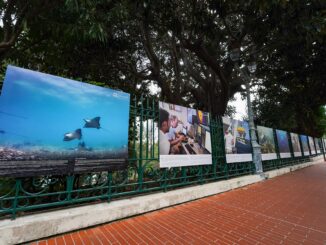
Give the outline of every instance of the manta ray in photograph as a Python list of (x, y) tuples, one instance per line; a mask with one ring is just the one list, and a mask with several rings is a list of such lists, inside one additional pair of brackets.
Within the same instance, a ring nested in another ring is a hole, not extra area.
[(76, 139), (80, 140), (82, 137), (82, 133), (81, 129), (77, 129), (73, 132), (69, 132), (64, 134), (64, 139), (62, 140), (66, 141), (70, 141)]
[(100, 117), (96, 117), (92, 119), (84, 119), (85, 123), (84, 128), (95, 128), (99, 129), (101, 128), (100, 123)]
[(101, 127), (100, 122), (101, 117), (97, 116), (99, 117), (95, 117), (91, 119), (84, 119), (85, 124), (84, 127), (85, 128), (92, 128), (101, 129), (105, 131), (109, 132), (111, 131), (105, 128)]

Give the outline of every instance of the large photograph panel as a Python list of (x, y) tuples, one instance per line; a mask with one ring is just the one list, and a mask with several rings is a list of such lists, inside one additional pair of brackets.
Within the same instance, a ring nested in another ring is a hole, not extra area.
[(290, 133), (291, 137), (291, 139), (294, 155), (296, 157), (302, 156), (301, 148), (300, 146), (299, 135), (294, 133)]
[(308, 137), (304, 135), (300, 135), (300, 137), (302, 145), (304, 156), (308, 156), (310, 154), (309, 150), (308, 141)]
[(160, 160), (160, 167), (174, 167), (181, 166), (204, 165), (212, 164), (211, 149), (211, 136), (209, 122), (209, 113), (203, 112), (202, 111), (171, 104), (163, 102), (159, 102), (159, 138)]
[(257, 126), (258, 137), (259, 143), (261, 146), (262, 160), (268, 160), (277, 159), (277, 153), (276, 153), (274, 137), (273, 132), (273, 130), (274, 129), (261, 126)]
[(277, 138), (278, 146), (280, 154), (280, 158), (289, 158), (291, 157), (291, 153), (289, 143), (287, 132), (282, 130), (276, 130), (276, 134)]
[(246, 121), (235, 120), (227, 117), (222, 117), (223, 123), (224, 138), (226, 157), (227, 163), (242, 162), (252, 161), (252, 149), (250, 140), (249, 125)]
[(96, 159), (127, 159), (128, 153), (129, 98), (129, 94), (72, 80), (11, 66), (8, 67), (0, 100), (0, 160), (5, 161), (34, 160)]

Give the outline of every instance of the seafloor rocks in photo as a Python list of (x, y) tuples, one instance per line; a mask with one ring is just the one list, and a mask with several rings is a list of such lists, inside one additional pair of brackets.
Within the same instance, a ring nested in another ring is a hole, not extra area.
[(0, 160), (34, 160), (35, 158), (34, 154), (24, 152), (24, 151), (13, 149), (12, 148), (0, 147)]

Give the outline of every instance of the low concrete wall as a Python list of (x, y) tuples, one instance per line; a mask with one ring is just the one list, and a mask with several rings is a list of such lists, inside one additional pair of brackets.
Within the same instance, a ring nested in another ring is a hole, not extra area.
[(288, 167), (267, 172), (261, 175), (250, 175), (227, 180), (170, 191), (165, 193), (158, 193), (126, 199), (114, 201), (107, 203), (94, 204), (81, 207), (77, 207), (20, 217), (15, 220), (6, 220), (0, 221), (0, 244), (13, 244), (30, 241), (96, 225), (105, 223), (135, 215), (144, 213), (186, 202), (205, 197), (248, 185), (264, 180), (266, 178), (272, 178), (302, 168), (318, 163), (317, 158), (312, 162), (306, 163), (295, 166)]
[(323, 160), (323, 156), (319, 156), (312, 159), (314, 160), (311, 162), (304, 163), (297, 165), (286, 167), (274, 170), (268, 171), (264, 173), (266, 179), (273, 178), (287, 173), (301, 169), (318, 163)]

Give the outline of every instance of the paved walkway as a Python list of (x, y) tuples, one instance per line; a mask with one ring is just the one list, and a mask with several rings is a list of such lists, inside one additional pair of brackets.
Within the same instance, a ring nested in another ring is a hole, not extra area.
[(210, 244), (214, 243), (221, 244), (326, 244), (326, 163), (310, 167), (279, 177), (239, 189), (191, 202), (123, 220), (55, 237), (45, 241), (41, 241), (37, 244), (175, 244)]

